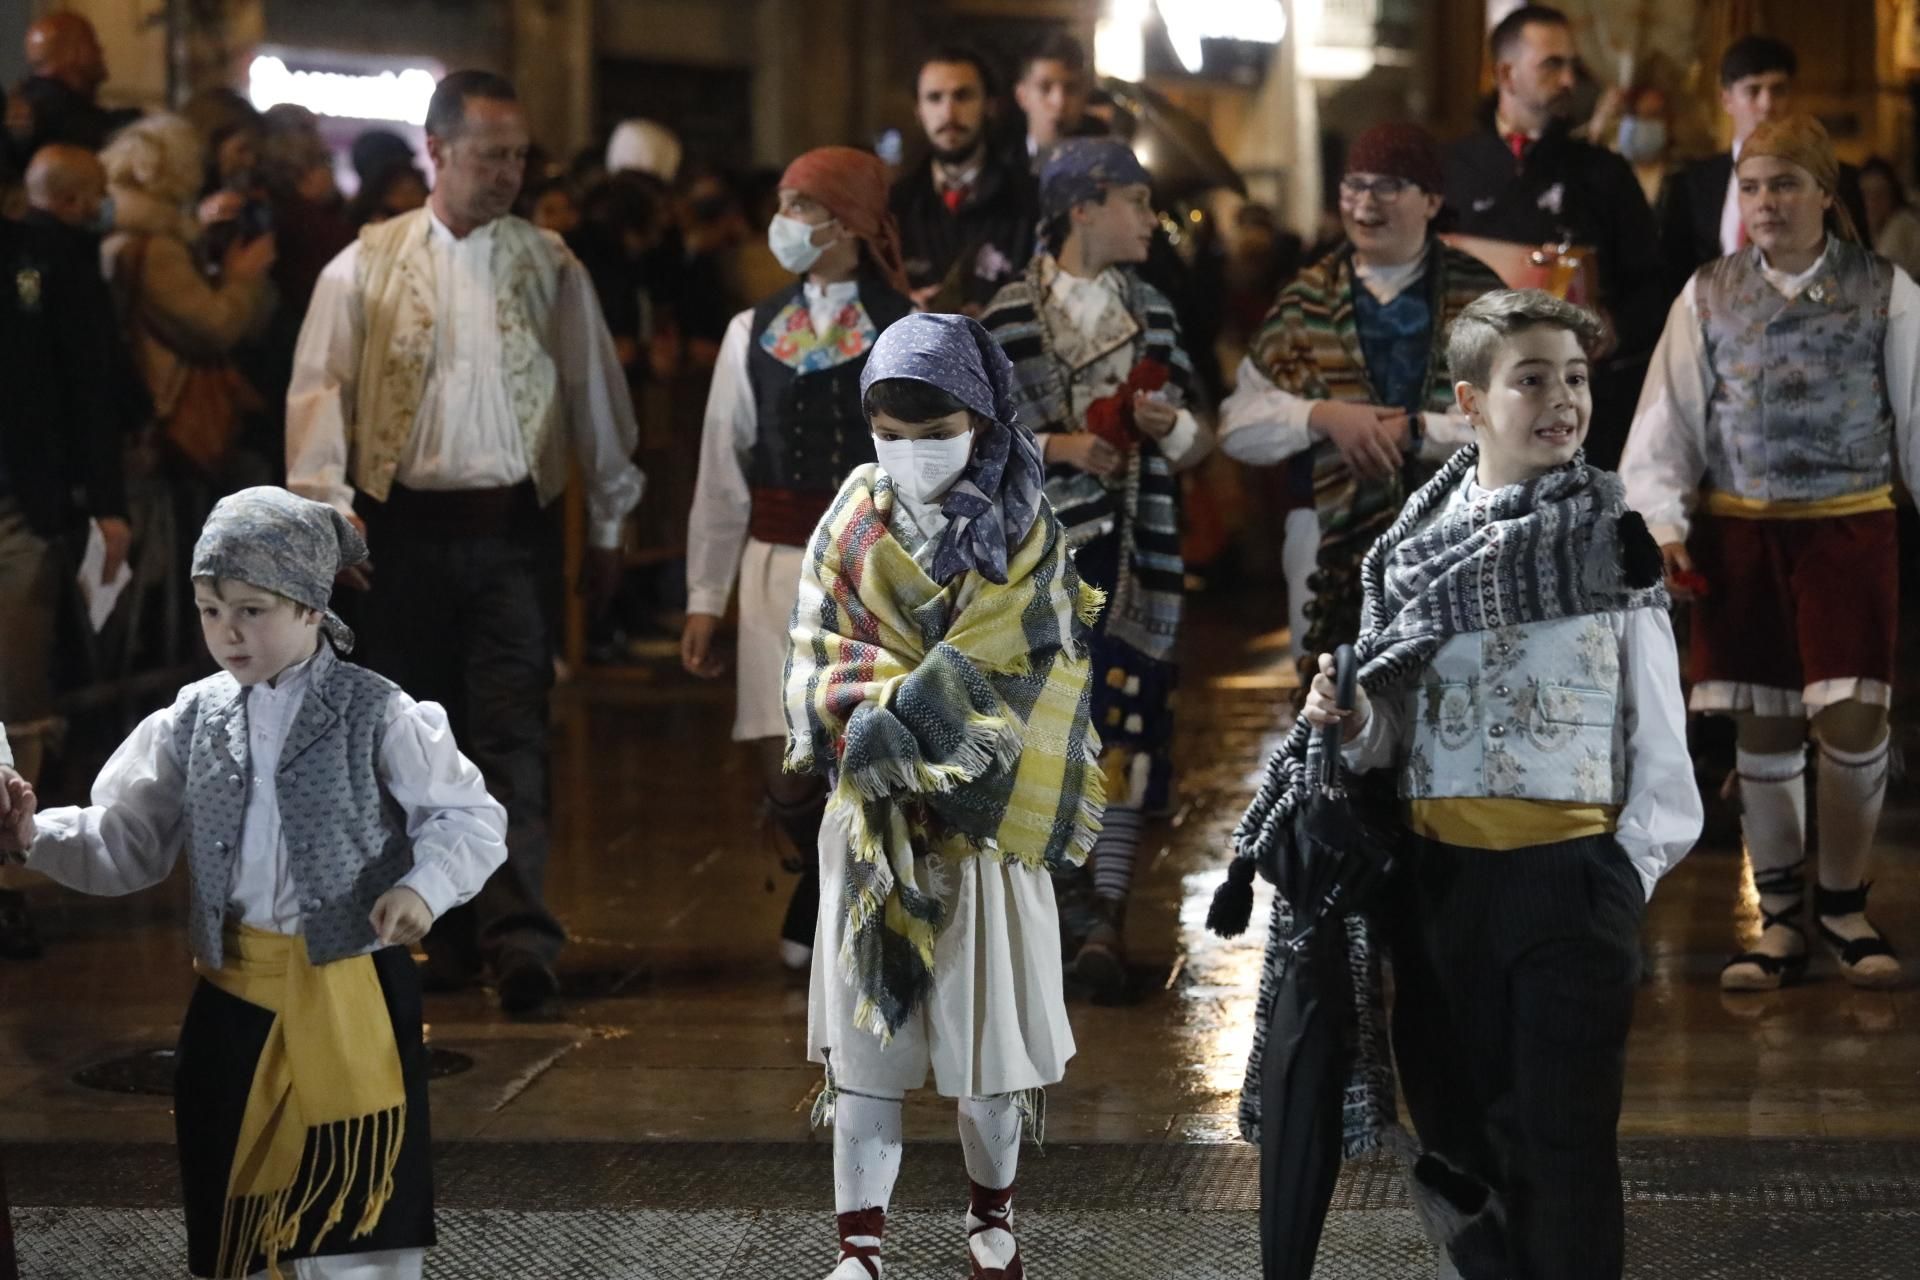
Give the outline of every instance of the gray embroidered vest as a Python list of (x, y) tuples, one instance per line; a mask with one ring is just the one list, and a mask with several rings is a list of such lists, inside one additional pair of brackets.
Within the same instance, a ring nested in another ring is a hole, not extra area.
[(1708, 487), (1743, 498), (1779, 501), (1815, 501), (1867, 492), (1891, 482), (1894, 419), (1886, 388), (1884, 356), (1893, 273), (1892, 265), (1863, 247), (1836, 239), (1830, 243), (1822, 271), (1794, 300), (1783, 297), (1762, 275), (1758, 248), (1708, 264), (1695, 279), (1703, 349), (1713, 376), (1706, 436)]
[[(386, 796), (376, 770), (394, 684), (364, 668), (340, 661), (325, 643), (309, 669), (307, 691), (290, 729), (274, 782), (310, 959), (317, 965), (369, 952), (378, 946), (369, 918), (375, 900), (412, 868), (412, 852), (401, 812)], [(174, 748), (185, 765), (184, 833), (192, 886), (188, 939), (195, 956), (216, 968), (223, 959), (222, 931), (241, 840), (250, 766), (245, 689), (224, 672), (183, 689), (177, 704)]]
[(1620, 641), (1609, 616), (1589, 614), (1550, 622), (1453, 636), (1441, 646), (1416, 687), (1410, 691), (1408, 753), (1401, 772), (1400, 791), (1408, 799), (1488, 797), (1616, 806), (1625, 800), (1625, 726), (1619, 713)]

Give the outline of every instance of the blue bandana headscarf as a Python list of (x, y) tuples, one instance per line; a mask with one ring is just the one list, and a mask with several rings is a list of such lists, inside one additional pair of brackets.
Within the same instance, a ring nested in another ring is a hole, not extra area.
[(1020, 546), (1037, 517), (1045, 477), (1040, 447), (1031, 430), (1019, 421), (1012, 406), (1013, 366), (992, 336), (976, 321), (961, 315), (910, 314), (884, 331), (871, 350), (861, 380), (862, 397), (875, 382), (902, 378), (923, 382), (943, 390), (992, 425), (976, 432), (967, 468), (940, 502), (947, 523), (936, 546), (931, 575), (945, 582), (972, 568), (994, 583), (1006, 583), (1010, 549)]
[(236, 580), (290, 599), (323, 614), (322, 629), (339, 653), (346, 654), (353, 647), (353, 632), (328, 607), (337, 573), (368, 560), (368, 548), (360, 532), (336, 509), (270, 485), (248, 488), (218, 501), (209, 516), (192, 551), (191, 577)]
[(1150, 175), (1127, 145), (1112, 138), (1071, 138), (1058, 143), (1044, 163), (1040, 178), (1040, 195), (1043, 221), (1050, 221), (1069, 212), (1077, 204), (1102, 201), (1110, 187), (1152, 184)]

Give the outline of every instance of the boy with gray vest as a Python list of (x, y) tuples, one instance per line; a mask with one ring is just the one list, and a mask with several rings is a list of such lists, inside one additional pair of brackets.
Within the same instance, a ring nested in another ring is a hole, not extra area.
[(1901, 269), (1859, 244), (1838, 190), (1839, 164), (1823, 126), (1797, 115), (1757, 126), (1740, 151), (1736, 188), (1750, 246), (1699, 269), (1675, 303), (1649, 374), (1621, 467), (1629, 498), (1659, 540), (1676, 597), (1693, 600), (1691, 709), (1735, 717), (1743, 830), (1764, 925), (1756, 943), (1721, 970), (1725, 990), (1772, 990), (1805, 976), (1810, 954), (1804, 923), (1808, 737), (1818, 742), (1819, 853), (1813, 915), (1847, 982), (1870, 989), (1895, 985), (1902, 972), (1891, 946), (1865, 916), (1868, 866), (1886, 788), (1898, 597), (1896, 523), (1892, 487), (1896, 455), (1910, 487), (1915, 481), (1920, 399), (1920, 291)]
[(27, 865), (78, 891), (118, 896), (161, 883), (185, 850), (192, 888), (188, 936), (199, 981), (180, 1033), (175, 1108), (192, 1274), (219, 1277), (292, 1274), (302, 1280), (416, 1280), (434, 1233), (419, 981), (408, 949), (443, 912), (473, 896), (505, 858), (505, 813), (454, 743), (444, 710), (341, 658), (353, 635), (327, 606), (336, 573), (366, 560), (365, 541), (339, 511), (279, 489), (261, 486), (221, 500), (195, 546), (191, 570), (205, 639), (222, 672), (183, 689), (171, 706), (148, 717), (103, 767), (88, 807), (52, 809), (13, 824), (10, 843), (28, 849)]
[[(1590, 357), (1602, 334), (1597, 316), (1539, 291), (1497, 291), (1466, 306), (1453, 324), (1448, 353), (1458, 403), (1476, 434), (1410, 502), (1365, 558), (1358, 705), (1335, 710), (1331, 657), (1324, 655), (1301, 719), (1235, 839), (1241, 858), (1260, 859), (1298, 801), (1309, 726), (1343, 723), (1350, 770), (1394, 769), (1405, 840), (1400, 870), (1375, 919), (1388, 939), (1393, 967), (1392, 1044), (1412, 1118), (1428, 1157), (1417, 1170), (1427, 1191), (1479, 1226), (1446, 1238), (1447, 1263), (1461, 1274), (1561, 1280), (1618, 1280), (1625, 1237), (1616, 1138), (1645, 904), (1659, 878), (1690, 849), (1703, 818), (1687, 755), (1676, 653), (1656, 548), (1613, 475), (1587, 466), (1582, 449), (1591, 418)], [(1362, 1033), (1346, 1114), (1349, 1150), (1364, 1147), (1395, 1121), (1391, 1076), (1375, 1037)], [(1363, 927), (1352, 929), (1354, 974), (1379, 973)], [(1355, 995), (1365, 1029), (1379, 1016), (1380, 992), (1364, 985)]]

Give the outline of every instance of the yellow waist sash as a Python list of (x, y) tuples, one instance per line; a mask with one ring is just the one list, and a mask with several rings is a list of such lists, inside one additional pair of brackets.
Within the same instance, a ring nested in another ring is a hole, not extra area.
[[(297, 1248), (310, 1253), (341, 1222), (353, 1191), (363, 1191), (366, 1205), (349, 1238), (362, 1239), (376, 1227), (392, 1191), (405, 1127), (406, 1093), (393, 1026), (372, 958), (361, 956), (320, 966), (310, 963), (304, 938), (229, 925), (224, 938), (225, 962), (218, 970), (196, 962), (198, 974), (225, 993), (276, 1014), (251, 1083), (229, 1181), (216, 1276), (244, 1277), (253, 1256), (265, 1255), (268, 1274), (280, 1280), (279, 1256)], [(331, 1194), (327, 1218), (309, 1241), (300, 1239), (301, 1222)]]
[(1464, 797), (1409, 800), (1406, 823), (1415, 834), (1454, 846), (1495, 851), (1506, 851), (1612, 833), (1616, 830), (1619, 807), (1510, 798)]
[(1778, 519), (1785, 520), (1847, 517), (1895, 509), (1891, 485), (1886, 485), (1864, 492), (1810, 501), (1793, 501), (1744, 498), (1718, 491), (1708, 490), (1703, 493), (1701, 509), (1716, 516), (1739, 519)]

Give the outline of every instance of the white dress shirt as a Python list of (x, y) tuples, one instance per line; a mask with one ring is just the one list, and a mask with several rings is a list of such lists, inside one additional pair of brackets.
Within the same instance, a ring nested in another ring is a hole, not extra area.
[[(1658, 543), (1684, 542), (1690, 529), (1690, 514), (1706, 468), (1707, 416), (1714, 380), (1701, 343), (1696, 274), (1672, 306), (1666, 326), (1653, 356), (1619, 468), (1629, 505), (1641, 513)], [(1920, 479), (1920, 326), (1920, 287), (1903, 271), (1895, 267), (1884, 351), (1886, 390), (1894, 414), (1896, 451), (1901, 472), (1911, 490)], [(1825, 266), (1825, 254), (1810, 269), (1792, 276), (1763, 265), (1763, 275), (1774, 288), (1791, 300), (1812, 283)]]
[(1731, 149), (1732, 167), (1723, 203), (1720, 222), (1720, 242), (1723, 256), (1730, 256), (1742, 248), (1742, 224), (1738, 196), (1739, 178), (1738, 174), (1739, 154), (1744, 143), (1736, 142)]
[[(434, 346), (418, 412), (395, 474), (397, 483), (421, 491), (513, 486), (528, 479), (532, 468), (503, 374), (492, 256), (495, 225), (486, 224), (459, 238), (429, 212), (428, 256), (436, 302)], [(588, 275), (570, 253), (561, 265), (547, 350), (555, 360), (563, 428), (570, 431), (587, 488), (590, 542), (596, 547), (617, 547), (623, 518), (639, 503), (645, 481), (629, 458), (639, 438), (629, 391)], [(354, 494), (347, 472), (348, 440), (364, 339), (364, 304), (357, 287), (359, 241), (330, 261), (320, 276), (298, 341), (287, 407), (288, 488), (350, 513)]]
[[(757, 404), (749, 377), (749, 352), (759, 336), (752, 332), (753, 309), (736, 313), (725, 332), (717, 356), (704, 417), (695, 493), (689, 516), (687, 566), (689, 612), (724, 616), (748, 537), (752, 495), (747, 473), (758, 435)], [(808, 281), (803, 287), (803, 295), (815, 333), (824, 333), (848, 304), (858, 299), (857, 280), (820, 286)]]
[[(40, 813), (28, 865), (67, 887), (89, 894), (118, 895), (136, 892), (166, 879), (184, 843), (185, 762), (175, 756), (173, 706), (148, 716), (110, 758), (93, 785), (90, 807), (60, 807)], [(477, 768), (458, 750), (442, 707), (393, 693), (376, 771), (389, 797), (402, 809), (413, 845), (414, 867), (397, 883), (417, 892), (435, 917), (473, 897), (505, 859), (506, 813), (489, 794)], [(240, 844), (229, 894), (229, 917), (254, 928), (287, 935), (301, 932), (300, 896), (279, 815), (275, 777), (279, 756), (306, 692), (310, 660), (280, 675), (274, 686), (254, 685), (245, 697), (250, 774)]]

